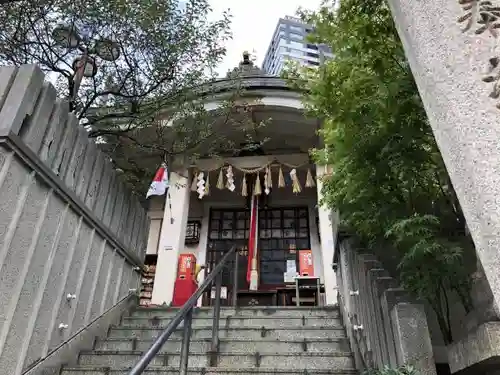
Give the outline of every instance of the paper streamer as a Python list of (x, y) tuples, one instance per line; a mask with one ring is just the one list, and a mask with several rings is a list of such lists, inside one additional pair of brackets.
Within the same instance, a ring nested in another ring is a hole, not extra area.
[(210, 193), (210, 188), (209, 175), (210, 175), (208, 171), (207, 171), (206, 175), (205, 190), (205, 195), (209, 195)]
[(264, 177), (264, 191), (266, 195), (269, 195), (270, 191), (269, 180), (270, 175), (269, 170), (269, 168), (266, 168), (266, 171)]
[(223, 172), (223, 168), (221, 168), (220, 171), (217, 184), (217, 188), (221, 190), (225, 189), (224, 188), (224, 183)]
[(280, 188), (284, 188), (285, 186), (285, 182), (283, 173), (281, 165), (279, 169), (278, 183), (278, 187)]
[(196, 170), (193, 175), (191, 187), (191, 191), (196, 192), (198, 187), (197, 182), (198, 184), (198, 173)]
[(227, 169), (226, 178), (227, 182), (226, 185), (227, 189), (231, 191), (232, 193), (235, 189), (234, 178), (234, 176), (231, 165)]
[(292, 184), (293, 190), (292, 188), (293, 193), (300, 193), (302, 190), (300, 183), (298, 179), (296, 169), (292, 169), (290, 172), (290, 176), (292, 180)]
[(260, 178), (260, 176), (257, 172), (257, 175), (254, 190), (254, 195), (258, 196), (262, 194)]
[(305, 187), (307, 188), (311, 188), (316, 186), (316, 185), (312, 176), (312, 174), (310, 168), (308, 168), (306, 179)]
[(268, 182), (268, 187), (271, 189), (273, 187), (272, 176), (272, 171), (271, 167), (269, 167), (267, 168), (268, 172), (268, 179), (267, 184)]
[(242, 182), (242, 189), (241, 194), (243, 197), (247, 197), (248, 196), (248, 192), (246, 178), (246, 174), (244, 174)]
[(197, 191), (199, 195), (199, 199), (201, 199), (204, 197), (205, 193), (205, 185), (204, 174), (203, 172), (199, 172), (197, 176)]

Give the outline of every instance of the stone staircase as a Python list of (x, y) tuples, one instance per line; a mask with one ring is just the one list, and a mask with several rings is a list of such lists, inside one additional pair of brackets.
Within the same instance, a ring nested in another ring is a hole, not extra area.
[[(340, 375), (357, 374), (346, 335), (336, 308), (291, 308), (250, 307), (246, 308), (221, 308), (220, 328), (219, 332), (220, 344), (216, 367), (210, 367), (212, 355), (209, 353), (212, 333), (212, 310), (205, 308), (196, 309), (193, 318), (189, 360), (189, 373), (211, 375), (220, 374), (231, 375), (254, 374), (333, 374)], [(94, 350), (80, 353), (76, 367), (62, 368), (61, 375), (126, 375), (128, 371), (138, 360), (143, 352), (149, 348), (154, 340), (176, 312), (174, 308), (138, 308), (128, 316), (123, 318), (121, 324), (110, 329), (106, 339), (95, 341)], [(145, 372), (146, 375), (163, 375), (179, 373), (180, 350), (182, 337), (181, 326), (171, 337)]]

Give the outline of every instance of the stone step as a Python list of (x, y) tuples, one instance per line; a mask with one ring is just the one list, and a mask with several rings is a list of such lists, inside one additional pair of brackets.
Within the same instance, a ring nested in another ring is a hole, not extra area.
[[(207, 368), (189, 368), (188, 375), (198, 375), (202, 374), (207, 375), (291, 375), (356, 375), (359, 373), (355, 370), (344, 370), (330, 369), (324, 370), (294, 369), (256, 368), (240, 368), (230, 369), (205, 367)], [(61, 375), (128, 375), (130, 368), (124, 368), (122, 367), (114, 369), (107, 367), (82, 366), (74, 368), (65, 368), (61, 371)], [(142, 373), (145, 375), (179, 375), (179, 367), (158, 367), (156, 368), (148, 368)]]
[[(219, 339), (242, 339), (249, 340), (270, 339), (286, 341), (287, 340), (295, 340), (332, 339), (345, 338), (346, 335), (343, 327), (307, 327), (285, 328), (276, 328), (268, 329), (264, 327), (258, 328), (239, 327), (227, 329), (221, 326), (219, 330)], [(163, 330), (159, 328), (143, 328), (121, 327), (112, 327), (109, 332), (108, 338), (126, 339), (137, 338), (141, 340), (155, 340)], [(193, 329), (191, 338), (194, 340), (203, 339), (208, 339), (212, 337), (212, 326), (208, 327), (198, 327)], [(182, 338), (182, 327), (172, 333), (171, 339)]]
[[(354, 369), (354, 362), (350, 353), (337, 352), (328, 354), (322, 353), (267, 354), (263, 354), (257, 353), (253, 354), (219, 353), (217, 357), (217, 368), (256, 368), (260, 367), (286, 369), (302, 368), (310, 370), (317, 369)], [(81, 353), (78, 360), (78, 365), (91, 366), (104, 366), (112, 368), (127, 367), (133, 366), (137, 363), (141, 356), (142, 352), (120, 352), (95, 351)], [(160, 354), (155, 357), (150, 364), (150, 366), (167, 366), (178, 367), (180, 362), (180, 354), (176, 353), (171, 353), (167, 354)], [(196, 367), (205, 367), (210, 365), (210, 355), (205, 353), (196, 353), (190, 351), (189, 358), (189, 366)]]
[[(293, 317), (315, 317), (336, 318), (340, 317), (338, 307), (330, 306), (332, 307), (247, 307), (241, 308), (225, 307), (221, 307), (221, 317), (231, 316), (238, 317), (272, 317), (276, 318)], [(131, 317), (150, 317), (167, 318), (172, 317), (178, 312), (179, 308), (163, 307), (149, 307), (145, 308), (137, 308), (131, 312)], [(214, 309), (203, 307), (201, 308), (195, 308), (194, 317), (211, 317)]]
[[(219, 320), (220, 327), (231, 328), (243, 327), (250, 328), (259, 328), (263, 327), (270, 328), (278, 328), (309, 327), (342, 327), (342, 323), (339, 318), (321, 317), (283, 317), (279, 318), (275, 317), (242, 317), (229, 315)], [(126, 327), (147, 328), (147, 327), (156, 328), (166, 327), (170, 322), (171, 318), (160, 318), (154, 317), (150, 318), (130, 317), (124, 317), (120, 326)], [(212, 317), (202, 318), (197, 317), (192, 320), (192, 327), (206, 327), (211, 326), (213, 321)]]
[[(308, 352), (317, 353), (346, 352), (350, 351), (349, 343), (347, 339), (319, 339), (308, 341), (303, 340), (293, 341), (266, 340), (262, 339), (250, 341), (246, 340), (226, 340), (222, 339), (220, 342), (220, 351), (224, 352), (241, 353), (254, 353), (259, 352), (263, 354), (268, 353), (273, 353), (286, 354)], [(109, 339), (102, 341), (98, 341), (95, 346), (95, 350), (104, 351), (145, 351), (150, 348), (153, 343), (152, 340), (147, 341), (124, 339)], [(202, 353), (210, 350), (211, 342), (210, 338), (205, 340), (192, 340), (190, 344), (190, 350), (194, 352), (198, 352)], [(179, 353), (182, 340), (168, 340), (163, 347), (161, 353)]]

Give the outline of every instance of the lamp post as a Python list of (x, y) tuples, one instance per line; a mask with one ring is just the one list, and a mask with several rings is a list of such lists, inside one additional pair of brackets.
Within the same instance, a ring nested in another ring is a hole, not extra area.
[[(78, 49), (81, 53), (80, 56), (76, 57), (72, 63), (72, 67), (74, 71), (73, 78), (73, 88), (70, 94), (70, 103), (73, 104), (76, 99), (82, 81), (84, 77), (90, 78), (96, 76), (98, 68), (94, 56), (96, 55), (103, 60), (111, 62), (117, 60), (120, 55), (120, 49), (119, 44), (110, 39), (100, 39), (92, 41), (88, 40), (84, 40), (75, 26), (59, 25), (53, 31), (52, 36), (57, 45), (70, 50), (74, 50)], [(93, 46), (89, 44), (93, 42)]]

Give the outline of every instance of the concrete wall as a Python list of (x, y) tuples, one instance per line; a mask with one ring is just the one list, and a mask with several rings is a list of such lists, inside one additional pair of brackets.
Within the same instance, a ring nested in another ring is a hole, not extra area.
[(355, 357), (356, 365), (359, 370), (370, 368), (381, 368), (388, 366), (394, 368), (407, 364), (413, 364), (422, 375), (436, 375), (436, 370), (433, 355), (433, 350), (424, 306), (412, 300), (403, 289), (399, 288), (395, 280), (391, 278), (374, 256), (370, 254), (365, 254), (354, 246), (352, 240), (340, 239), (336, 249), (337, 272), (339, 295), (339, 303), (348, 335)]
[(431, 126), (462, 208), (481, 264), (478, 268), (482, 281), (473, 289), (481, 289), (482, 293), (472, 292), (476, 309), (466, 324), (471, 329), (468, 336), (448, 347), (451, 372), (470, 370), (474, 375), (489, 372), (493, 363), (500, 370), (500, 356), (495, 345), (498, 341), (499, 328), (491, 329), (500, 319), (500, 225), (500, 149), (497, 142), (500, 138), (498, 89), (499, 85), (499, 63), (500, 49), (498, 28), (499, 20), (496, 10), (500, 4), (498, 0), (491, 1), (427, 0), (389, 0), (388, 2)]
[[(36, 66), (23, 66), (19, 68), (0, 67), (0, 367), (3, 373), (18, 374), (42, 360), (72, 336), (129, 294), (129, 289), (138, 287), (139, 275), (133, 268), (142, 265), (148, 224), (146, 213), (137, 200), (131, 196), (112, 168), (109, 161), (88, 138), (75, 116), (68, 112), (67, 104), (57, 99), (53, 85), (44, 82), (44, 75)], [(67, 299), (67, 294), (75, 296)]]

